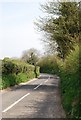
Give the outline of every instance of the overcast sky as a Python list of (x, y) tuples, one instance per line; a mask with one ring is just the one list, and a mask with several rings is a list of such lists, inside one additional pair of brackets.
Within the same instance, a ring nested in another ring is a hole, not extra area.
[(47, 0), (0, 0), (0, 12), (1, 10), (0, 16), (1, 20), (0, 18), (0, 59), (6, 57), (19, 57), (21, 56), (23, 51), (28, 49), (31, 48), (35, 48), (41, 51), (43, 51), (44, 46), (42, 44), (40, 40), (41, 36), (41, 35), (36, 32), (34, 22), (36, 19), (37, 18), (42, 15), (42, 13), (39, 8), (40, 8), (40, 3), (43, 3)]

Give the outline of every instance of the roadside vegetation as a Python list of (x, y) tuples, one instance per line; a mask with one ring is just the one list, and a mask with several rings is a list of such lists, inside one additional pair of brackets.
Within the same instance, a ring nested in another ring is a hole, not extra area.
[(62, 62), (59, 64), (58, 62), (59, 68), (59, 74), (61, 81), (61, 85), (62, 101), (63, 105), (66, 112), (67, 117), (81, 118), (79, 117), (81, 117), (80, 110), (81, 112), (81, 107), (80, 94), (81, 88), (79, 82), (80, 78), (79, 77), (80, 73), (79, 75), (79, 48), (78, 45), (75, 49), (75, 51), (70, 54), (66, 59), (64, 63)]
[(39, 64), (41, 72), (56, 74), (60, 76), (60, 86), (61, 90), (62, 102), (64, 109), (66, 113), (66, 117), (71, 118), (81, 118), (81, 98), (80, 96), (81, 92), (80, 75), (81, 67), (81, 63), (80, 59), (81, 55), (79, 50), (80, 46), (80, 40), (79, 42), (81, 31), (80, 17), (81, 13), (81, 7), (78, 2), (57, 2), (57, 3), (52, 0), (52, 1), (46, 3), (42, 5), (41, 4), (41, 8), (44, 13), (44, 17), (40, 17), (35, 23), (38, 32), (41, 32), (43, 36), (42, 41), (47, 45), (48, 53), (50, 53), (50, 55), (44, 57), (40, 60), (38, 64)]
[[(43, 37), (42, 40), (47, 48), (48, 53), (39, 59), (37, 51), (35, 49), (31, 49), (28, 51), (24, 51), (22, 56), (20, 60), (5, 58), (1, 61), (2, 63), (2, 82), (1, 82), (0, 83), (0, 89), (3, 89), (7, 87), (12, 86), (19, 83), (28, 81), (30, 79), (38, 76), (39, 74), (39, 67), (41, 73), (49, 73), (55, 75), (55, 74), (59, 76), (60, 78), (60, 86), (62, 101), (63, 106), (66, 113), (66, 117), (69, 118), (81, 118), (81, 85), (80, 76), (81, 68), (81, 64), (80, 43), (79, 39), (81, 39), (81, 17), (80, 19), (81, 13), (81, 7), (78, 2), (57, 2), (57, 3), (53, 1), (45, 3), (46, 4), (41, 5), (41, 8), (44, 14), (44, 16), (39, 18), (35, 23), (36, 28), (37, 26), (37, 31), (42, 33)], [(0, 77), (0, 82), (1, 80), (1, 78)]]
[(55, 74), (59, 76), (61, 81), (60, 82), (61, 95), (62, 99), (62, 103), (66, 113), (66, 116), (70, 118), (80, 118), (81, 116), (81, 103), (80, 99), (81, 100), (80, 96), (81, 90), (81, 86), (79, 80), (80, 80), (79, 63), (79, 46), (76, 46), (74, 51), (70, 54), (69, 55), (65, 60), (64, 63), (62, 59), (59, 59), (59, 58), (52, 55), (53, 56), (49, 56), (49, 55), (42, 58), (41, 59), (38, 64), (40, 67), (40, 72), (43, 73), (47, 73), (55, 75)]
[(43, 73), (56, 74), (58, 74), (59, 68), (58, 69), (57, 57), (56, 57), (53, 55), (47, 55), (43, 57), (39, 60), (38, 65), (39, 67), (40, 65), (40, 72)]
[(31, 79), (36, 77), (36, 73), (38, 77), (39, 73), (39, 68), (40, 67), (36, 66), (36, 70), (35, 71), (35, 66), (24, 62), (20, 60), (12, 59), (8, 58), (4, 58), (2, 61), (2, 80), (0, 77), (0, 89), (2, 89), (12, 86), (16, 85), (22, 82), (25, 82)]

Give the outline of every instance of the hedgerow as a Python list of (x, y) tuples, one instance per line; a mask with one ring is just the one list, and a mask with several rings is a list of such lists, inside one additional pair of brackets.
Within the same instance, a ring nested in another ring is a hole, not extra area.
[(56, 60), (55, 56), (46, 56), (44, 57), (40, 60), (38, 64), (40, 67), (40, 72), (43, 73), (57, 74), (58, 73), (58, 69), (57, 58)]
[(41, 72), (46, 73), (50, 73), (55, 75), (55, 74), (59, 75), (60, 79), (60, 87), (62, 99), (62, 103), (64, 108), (66, 112), (66, 116), (70, 118), (81, 118), (81, 98), (80, 96), (81, 92), (81, 88), (80, 73), (81, 67), (80, 63), (81, 63), (79, 58), (80, 58), (79, 50), (79, 46), (75, 46), (75, 51), (71, 52), (67, 58), (66, 58), (64, 62), (62, 59), (52, 57), (46, 57), (42, 58), (42, 59), (39, 63), (40, 68)]
[[(36, 73), (35, 72), (35, 66), (28, 64), (19, 60), (15, 60), (7, 58), (4, 58), (2, 61), (2, 81), (0, 85), (0, 89), (3, 89), (8, 87), (11, 86), (18, 84), (22, 82), (25, 82), (32, 78), (34, 78), (36, 75), (35, 74), (37, 73), (37, 77), (39, 74), (39, 68), (37, 65), (36, 69)], [(1, 78), (0, 80), (1, 82)]]
[(59, 74), (61, 81), (61, 85), (62, 101), (63, 105), (66, 112), (67, 117), (79, 118), (81, 117), (81, 113), (80, 112), (81, 106), (80, 99), (81, 99), (79, 95), (81, 94), (79, 94), (81, 90), (81, 88), (79, 82), (80, 81), (79, 76), (80, 76), (79, 71), (80, 73), (79, 69), (80, 65), (79, 67), (79, 47), (77, 46), (74, 52), (71, 53), (67, 58), (64, 63), (62, 61), (60, 65), (59, 63), (59, 67), (60, 71)]

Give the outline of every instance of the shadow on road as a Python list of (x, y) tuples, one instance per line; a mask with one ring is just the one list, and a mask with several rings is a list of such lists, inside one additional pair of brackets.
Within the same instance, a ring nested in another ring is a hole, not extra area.
[[(65, 113), (62, 107), (61, 102), (59, 87), (59, 78), (56, 77), (58, 76), (52, 77), (53, 76), (49, 77), (49, 75), (47, 76), (48, 75), (44, 76), (43, 75), (39, 77), (38, 82), (40, 78), (41, 79), (47, 79), (45, 80), (49, 79), (49, 82), (45, 83), (41, 85), (36, 89), (33, 88), (35, 88), (39, 85), (38, 83), (30, 84), (22, 85), (12, 89), (10, 90), (13, 91), (19, 90), (22, 91), (20, 90), (25, 91), (31, 91), (31, 95), (29, 97), (26, 101), (25, 104), (25, 108), (23, 108), (27, 110), (25, 112), (23, 116), (22, 114), (17, 117), (22, 118), (31, 118), (29, 119), (36, 118), (65, 118)], [(28, 101), (29, 99), (29, 103)]]
[(55, 84), (51, 85), (41, 85), (36, 89), (34, 90), (34, 88), (35, 88), (40, 84), (28, 85), (30, 84), (26, 85), (23, 85), (16, 88), (11, 89), (11, 91), (23, 90), (27, 91), (25, 90), (29, 91), (33, 91), (31, 90), (37, 91), (45, 91), (43, 92), (51, 91), (57, 89), (58, 86), (56, 84), (54, 85)]

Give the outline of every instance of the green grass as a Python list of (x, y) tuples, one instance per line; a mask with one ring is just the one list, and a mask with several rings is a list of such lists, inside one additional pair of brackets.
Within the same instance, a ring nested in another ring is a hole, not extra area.
[(2, 89), (7, 88), (7, 87), (15, 85), (16, 81), (16, 75), (8, 74), (10, 75), (2, 75)]
[(60, 76), (61, 80), (61, 86), (62, 100), (63, 106), (66, 112), (67, 117), (75, 117), (75, 119), (78, 115), (79, 117), (79, 105), (78, 107), (79, 101), (79, 85), (78, 81), (79, 77), (77, 73), (73, 74), (69, 74), (67, 75), (65, 74)]
[(31, 79), (35, 77), (34, 73), (29, 74), (23, 73), (19, 73), (18, 75), (14, 74), (4, 75), (2, 75), (2, 82), (0, 88), (4, 89), (8, 87), (16, 85), (23, 82), (26, 82)]

